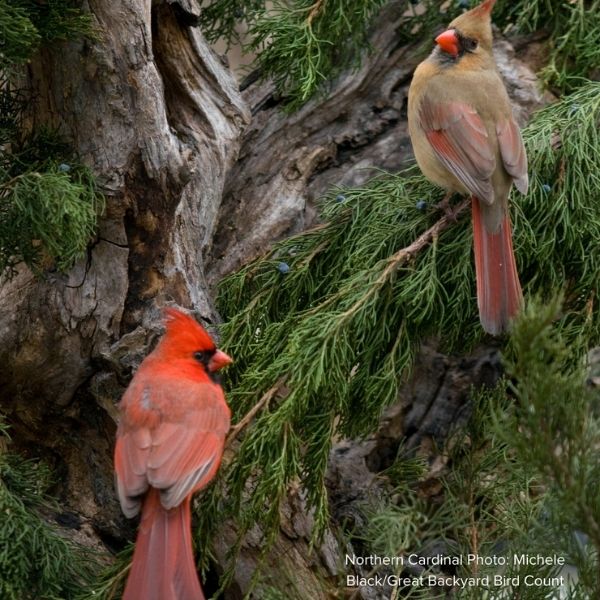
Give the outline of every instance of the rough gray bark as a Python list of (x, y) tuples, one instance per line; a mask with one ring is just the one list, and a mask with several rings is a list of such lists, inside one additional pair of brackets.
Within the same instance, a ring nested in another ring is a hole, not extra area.
[[(315, 200), (332, 185), (359, 185), (371, 176), (373, 167), (395, 171), (406, 165), (411, 153), (404, 111), (412, 71), (423, 55), (419, 48), (399, 46), (395, 33), (405, 2), (391, 2), (374, 29), (371, 41), (374, 48), (359, 70), (342, 74), (325, 96), (314, 100), (292, 116), (281, 112), (270, 84), (252, 84), (241, 98), (234, 80), (194, 27), (194, 2), (88, 1), (90, 10), (103, 36), (97, 41), (64, 44), (43, 52), (30, 64), (26, 82), (37, 99), (30, 126), (51, 125), (61, 129), (100, 178), (107, 197), (107, 210), (87, 257), (66, 274), (50, 273), (39, 280), (23, 268), (15, 279), (0, 286), (0, 403), (12, 424), (16, 446), (52, 461), (60, 474), (65, 513), (58, 520), (113, 548), (133, 531), (122, 517), (112, 487), (112, 455), (116, 403), (134, 370), (156, 338), (159, 307), (170, 301), (193, 309), (209, 322), (216, 318), (210, 287), (228, 272), (265, 250), (273, 241), (315, 222)], [(383, 429), (367, 446), (343, 441), (333, 453), (329, 479), (334, 517), (341, 523), (367, 487), (356, 486), (356, 474), (365, 474), (365, 481), (381, 469), (402, 436), (408, 435), (415, 448), (445, 435), (450, 424), (464, 410), (468, 385), (482, 376), (478, 369), (459, 378), (456, 367), (434, 354), (431, 369), (420, 372)], [(269, 560), (279, 590), (288, 583), (303, 587), (298, 598), (328, 598), (340, 585), (338, 571), (344, 551), (330, 534), (315, 554), (309, 554), (310, 516), (305, 512), (300, 494), (292, 497), (283, 510), (282, 531)], [(499, 41), (498, 54), (514, 98), (528, 111), (542, 103), (531, 71), (512, 59), (510, 46)], [(261, 532), (254, 532), (244, 542), (227, 598), (242, 598), (259, 561)], [(215, 546), (221, 564), (236, 535), (230, 522)]]

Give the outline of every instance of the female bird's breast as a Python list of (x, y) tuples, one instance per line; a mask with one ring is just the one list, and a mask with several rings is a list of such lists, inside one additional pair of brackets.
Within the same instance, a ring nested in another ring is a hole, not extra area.
[(429, 93), (431, 82), (442, 76), (443, 70), (431, 60), (426, 60), (419, 65), (415, 71), (408, 95), (408, 117), (409, 133), (412, 143), (415, 158), (423, 174), (432, 182), (450, 192), (466, 193), (466, 189), (459, 180), (450, 173), (436, 155), (427, 137), (420, 118), (421, 105), (425, 95)]
[[(492, 203), (496, 194), (504, 199), (510, 189), (511, 179), (502, 164), (497, 132), (497, 125), (513, 117), (509, 99), (500, 77), (495, 69), (471, 70), (459, 69), (458, 65), (449, 68), (441, 66), (430, 58), (418, 66), (409, 93), (409, 129), (416, 160), (426, 177), (447, 191), (465, 194), (476, 193), (484, 201)], [(449, 169), (441, 154), (454, 163), (463, 161), (460, 169)]]

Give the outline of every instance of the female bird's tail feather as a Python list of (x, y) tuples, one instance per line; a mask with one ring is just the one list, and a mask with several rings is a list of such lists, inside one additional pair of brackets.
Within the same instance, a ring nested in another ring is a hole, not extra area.
[(480, 204), (478, 198), (472, 197), (472, 212), (474, 247), (477, 285), (477, 295), (480, 318), (484, 330), (493, 335), (497, 335), (508, 329), (511, 321), (516, 315), (522, 306), (522, 294), (512, 244), (512, 237), (510, 217), (507, 213), (501, 222), (500, 228), (494, 232), (488, 231), (482, 219)]
[(200, 585), (195, 567), (191, 534), (191, 521), (190, 498), (186, 498), (180, 505), (167, 511), (162, 507), (158, 490), (151, 488), (144, 502), (141, 521), (135, 547), (132, 565), (122, 600), (204, 600), (204, 596)]

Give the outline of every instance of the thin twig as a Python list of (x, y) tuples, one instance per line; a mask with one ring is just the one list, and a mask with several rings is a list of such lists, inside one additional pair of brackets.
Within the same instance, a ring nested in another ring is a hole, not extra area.
[[(471, 490), (469, 495), (470, 513), (470, 535), (471, 552), (476, 558), (479, 554), (479, 540), (478, 533), (475, 516), (475, 509), (474, 504), (473, 491)], [(478, 566), (478, 562), (476, 559), (473, 568), (473, 572), (476, 577), (479, 571)]]
[(310, 11), (307, 18), (307, 22), (310, 27), (314, 18), (316, 17), (323, 7), (327, 0), (318, 0), (310, 7)]
[[(407, 247), (403, 248), (386, 259), (387, 264), (383, 271), (367, 292), (339, 317), (339, 323), (343, 322), (354, 313), (375, 293), (379, 290), (380, 286), (386, 282), (389, 276), (395, 272), (400, 266), (412, 258), (432, 242), (445, 230), (456, 223), (459, 217), (471, 204), (470, 198), (466, 198), (453, 209), (451, 208), (431, 227), (423, 233)], [(306, 311), (304, 315), (310, 315), (320, 311), (337, 300), (343, 294), (343, 290), (339, 290), (321, 303)]]
[(467, 198), (443, 216), (431, 227), (423, 233), (407, 247), (403, 248), (392, 255), (388, 258), (386, 267), (364, 296), (363, 296), (340, 316), (340, 323), (351, 316), (365, 303), (368, 298), (379, 290), (379, 289), (398, 268), (407, 262), (432, 242), (437, 239), (440, 233), (456, 222), (459, 215), (463, 213), (471, 203), (470, 198)]
[(283, 377), (277, 381), (275, 385), (265, 392), (260, 399), (236, 425), (232, 427), (225, 443), (225, 448), (229, 447), (239, 434), (253, 419), (262, 408), (268, 405), (271, 400), (284, 384), (285, 378)]
[(20, 179), (22, 178), (24, 174), (20, 174), (16, 176), (15, 176), (8, 180), (0, 183), (0, 189), (8, 189), (12, 187), (14, 183), (15, 183)]
[(129, 561), (125, 567), (114, 576), (108, 592), (107, 600), (112, 600), (116, 593), (119, 585), (126, 577), (132, 566), (132, 561)]
[(471, 198), (466, 198), (447, 214), (445, 214), (431, 227), (422, 234), (413, 242), (408, 246), (400, 250), (389, 258), (390, 266), (397, 267), (415, 255), (434, 240), (443, 231), (456, 222), (457, 218), (471, 205)]

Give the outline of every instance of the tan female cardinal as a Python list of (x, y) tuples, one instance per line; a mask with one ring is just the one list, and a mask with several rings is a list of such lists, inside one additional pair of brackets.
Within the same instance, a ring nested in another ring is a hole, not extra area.
[(472, 216), (479, 313), (483, 329), (495, 335), (505, 331), (522, 304), (522, 294), (513, 253), (508, 205), (508, 197), (513, 182), (519, 191), (525, 195), (528, 187), (527, 158), (519, 129), (514, 120), (508, 96), (495, 64), (492, 52), (491, 12), (496, 0), (488, 0), (452, 21), (448, 29), (436, 38), (436, 47), (428, 58), (417, 67), (409, 92), (409, 129), (417, 162), (425, 175), (449, 193), (472, 194)]
[(224, 447), (225, 437), (230, 425), (230, 413), (221, 387), (216, 380), (215, 372), (232, 362), (229, 356), (217, 349), (209, 334), (191, 317), (170, 307), (166, 311), (166, 332), (154, 351), (143, 361), (120, 402), (121, 418), (117, 434), (115, 461), (117, 490), (123, 512), (129, 519), (143, 510), (130, 573), (123, 596), (123, 600), (203, 600), (203, 595), (195, 567), (192, 544), (190, 507), (192, 494), (207, 485), (218, 469)]

